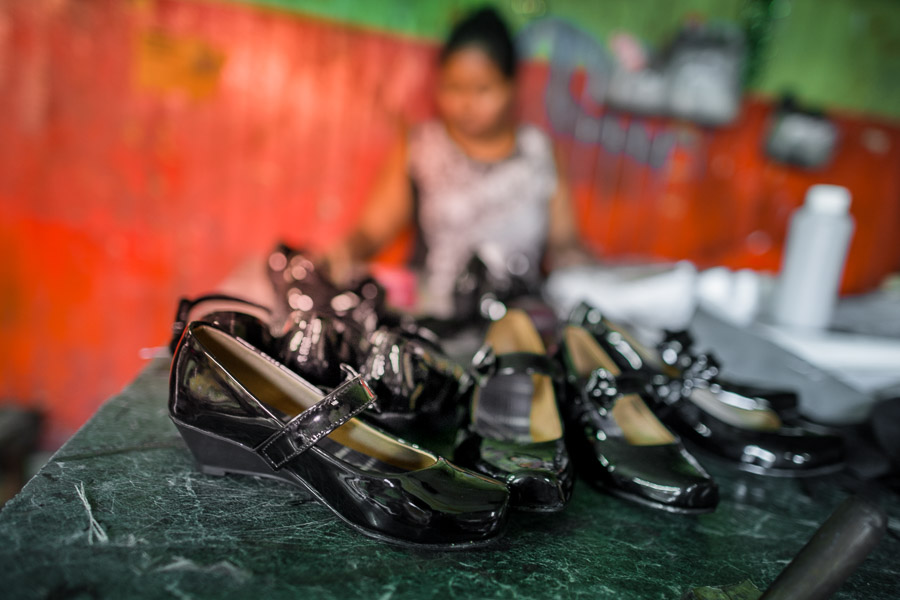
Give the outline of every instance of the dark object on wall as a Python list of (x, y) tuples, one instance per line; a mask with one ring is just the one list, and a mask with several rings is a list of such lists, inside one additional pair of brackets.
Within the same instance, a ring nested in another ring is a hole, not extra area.
[(773, 117), (766, 144), (766, 155), (776, 161), (790, 165), (811, 169), (823, 168), (830, 162), (837, 149), (839, 133), (836, 125), (822, 112), (806, 108), (800, 107), (792, 97), (786, 96), (781, 102)]
[(734, 120), (739, 113), (741, 96), (741, 74), (744, 51), (743, 35), (737, 30), (712, 28), (689, 28), (682, 30), (669, 49), (667, 70), (668, 86), (668, 111), (673, 116), (706, 125), (724, 125)]
[(636, 71), (618, 70), (611, 80), (608, 97), (609, 104), (617, 109), (638, 114), (670, 116), (709, 126), (719, 126), (732, 122), (739, 113), (741, 101), (741, 72), (745, 52), (743, 34), (733, 28), (692, 26), (682, 29), (671, 43), (645, 68)]

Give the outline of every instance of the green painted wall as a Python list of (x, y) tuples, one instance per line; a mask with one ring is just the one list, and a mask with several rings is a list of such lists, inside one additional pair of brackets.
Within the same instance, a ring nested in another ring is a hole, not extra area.
[(794, 90), (801, 99), (827, 106), (834, 106), (862, 112), (900, 118), (900, 0), (794, 0), (782, 2), (783, 16), (774, 20), (762, 70), (754, 88), (765, 94), (776, 94), (788, 89)]
[(618, 29), (636, 33), (651, 43), (663, 42), (685, 18), (691, 15), (699, 15), (709, 19), (737, 20), (741, 13), (744, 0), (432, 0), (236, 0), (319, 16), (324, 18), (431, 40), (440, 40), (456, 18), (474, 8), (489, 4), (500, 10), (514, 27), (518, 28), (535, 18), (546, 15), (568, 19), (599, 37), (604, 37)]
[(835, 108), (900, 119), (900, 0), (487, 0), (289, 0), (232, 0), (278, 8), (411, 37), (437, 41), (443, 37), (452, 21), (477, 5), (492, 4), (505, 14), (515, 29), (545, 15), (568, 20), (601, 39), (617, 31), (631, 32), (652, 47), (662, 46), (687, 18), (734, 22), (751, 33), (751, 71), (747, 74), (750, 90), (773, 97), (789, 90), (804, 103), (824, 108)]

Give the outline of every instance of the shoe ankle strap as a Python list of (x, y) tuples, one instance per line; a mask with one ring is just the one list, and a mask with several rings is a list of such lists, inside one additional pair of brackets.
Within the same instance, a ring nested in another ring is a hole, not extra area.
[(359, 374), (342, 384), (316, 404), (292, 419), (259, 446), (256, 451), (273, 469), (278, 470), (294, 458), (308, 449), (321, 439), (373, 404), (376, 397)]
[(537, 374), (550, 376), (555, 379), (560, 378), (561, 372), (558, 364), (547, 355), (525, 352), (517, 352), (501, 354), (495, 354), (490, 346), (483, 346), (473, 359), (472, 370), (478, 380), (484, 381), (489, 378), (498, 375), (524, 374), (533, 375)]

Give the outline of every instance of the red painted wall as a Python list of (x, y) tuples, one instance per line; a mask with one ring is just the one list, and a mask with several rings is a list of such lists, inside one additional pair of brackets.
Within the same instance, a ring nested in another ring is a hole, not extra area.
[[(314, 247), (347, 228), (362, 202), (393, 131), (392, 119), (400, 112), (415, 117), (427, 110), (432, 49), (420, 43), (235, 5), (200, 2), (56, 2), (17, 0), (0, 4), (0, 247), (5, 260), (0, 261), (0, 398), (49, 410), (54, 441), (72, 432), (110, 395), (119, 390), (145, 364), (139, 350), (165, 344), (178, 296), (209, 291), (247, 255), (264, 252), (280, 238)], [(218, 55), (225, 60), (211, 77)]]
[[(209, 291), (245, 257), (262, 253), (281, 238), (298, 245), (319, 246), (352, 226), (398, 121), (414, 122), (431, 114), (430, 92), (435, 48), (428, 43), (241, 5), (179, 0), (74, 2), (43, 0), (7, 0), (0, 9), (0, 252), (0, 400), (41, 407), (51, 414), (51, 444), (71, 433), (108, 397), (133, 377), (147, 359), (141, 350), (165, 344), (177, 297)], [(829, 171), (813, 174), (771, 164), (760, 153), (769, 106), (749, 99), (737, 124), (716, 131), (685, 124), (621, 117), (622, 131), (656, 136), (673, 132), (678, 142), (661, 166), (651, 167), (620, 153), (556, 136), (567, 154), (585, 239), (607, 257), (690, 258), (705, 266), (716, 264), (776, 269), (787, 217), (813, 182), (846, 184), (854, 193), (853, 212), (858, 224), (844, 287), (848, 292), (869, 289), (898, 264), (900, 253), (900, 127), (849, 116), (839, 118), (844, 144)], [(549, 127), (542, 101), (549, 66), (531, 63), (523, 73), (522, 116)]]

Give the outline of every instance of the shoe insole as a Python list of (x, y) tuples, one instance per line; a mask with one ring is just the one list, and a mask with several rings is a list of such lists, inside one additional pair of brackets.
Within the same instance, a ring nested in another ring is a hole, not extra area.
[(783, 427), (778, 414), (766, 407), (744, 408), (728, 402), (728, 397), (731, 393), (724, 390), (718, 392), (708, 389), (695, 387), (691, 392), (689, 400), (714, 417), (732, 426), (743, 429), (758, 431), (775, 431)]
[[(527, 374), (494, 375), (483, 387), (476, 390), (473, 400), (473, 424), (481, 434), (497, 438), (536, 443), (558, 439), (562, 436), (562, 426), (558, 411), (552, 378), (544, 374)], [(529, 353), (546, 356), (546, 349), (530, 317), (520, 309), (510, 309), (504, 317), (491, 324), (485, 337), (485, 343), (491, 347), (495, 355), (515, 353)]]
[[(193, 330), (197, 338), (207, 349), (212, 357), (275, 417), (285, 423), (322, 400), (324, 393), (264, 354), (252, 350), (250, 346), (213, 327), (201, 326)], [(357, 453), (375, 459), (375, 465), (380, 462), (406, 470), (418, 470), (432, 465), (436, 461), (432, 456), (385, 434), (356, 418), (352, 418), (326, 436), (330, 441), (344, 446)]]
[[(675, 439), (671, 432), (659, 421), (640, 396), (636, 394), (626, 394), (617, 398), (610, 413), (628, 443), (634, 445), (659, 445), (675, 443)], [(588, 377), (592, 371), (598, 368), (604, 368), (614, 376), (619, 376), (621, 372), (612, 359), (585, 329), (573, 326), (566, 326), (563, 334), (573, 362), (573, 367), (579, 377)]]

